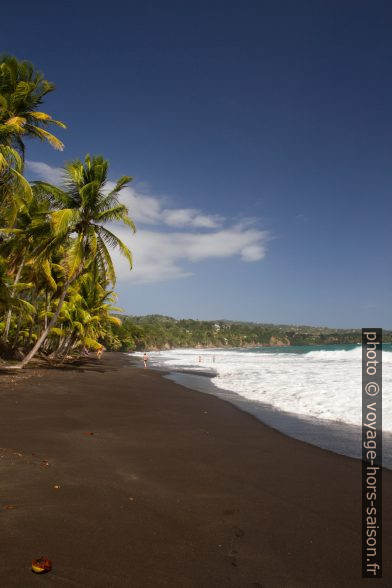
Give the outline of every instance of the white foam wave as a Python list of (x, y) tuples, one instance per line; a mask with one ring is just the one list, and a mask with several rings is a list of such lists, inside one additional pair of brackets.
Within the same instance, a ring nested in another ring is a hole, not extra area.
[[(289, 350), (267, 350), (257, 351), (181, 349), (149, 354), (152, 360), (169, 368), (178, 368), (191, 370), (196, 373), (208, 369), (214, 369), (217, 374), (213, 381), (217, 387), (235, 392), (248, 399), (265, 403), (277, 409), (309, 417), (347, 423), (361, 426), (362, 403), (361, 346), (348, 350), (312, 350), (305, 353), (296, 353)], [(392, 385), (392, 351), (383, 351), (383, 430), (392, 432), (392, 396), (389, 392)]]

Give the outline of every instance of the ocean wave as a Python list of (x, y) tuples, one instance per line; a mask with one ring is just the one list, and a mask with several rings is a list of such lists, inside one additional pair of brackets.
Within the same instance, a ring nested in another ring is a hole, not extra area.
[[(360, 426), (362, 411), (362, 375), (361, 364), (362, 350), (360, 345), (354, 348), (342, 349), (326, 349), (302, 348), (298, 353), (282, 349), (254, 350), (217, 350), (179, 349), (149, 354), (152, 361), (169, 369), (185, 369), (196, 373), (210, 369), (216, 373), (213, 382), (217, 387), (234, 392), (250, 400), (267, 404), (275, 409), (314, 419), (320, 419)], [(386, 349), (383, 353), (383, 390), (391, 390), (392, 380), (392, 351)], [(383, 429), (392, 433), (392, 394), (383, 394)]]

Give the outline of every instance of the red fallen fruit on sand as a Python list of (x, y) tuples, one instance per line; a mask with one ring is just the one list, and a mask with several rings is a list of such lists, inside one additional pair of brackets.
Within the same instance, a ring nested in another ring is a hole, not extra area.
[(45, 573), (49, 572), (52, 568), (52, 563), (50, 559), (43, 557), (39, 557), (41, 558), (33, 559), (32, 562), (32, 571), (36, 573)]

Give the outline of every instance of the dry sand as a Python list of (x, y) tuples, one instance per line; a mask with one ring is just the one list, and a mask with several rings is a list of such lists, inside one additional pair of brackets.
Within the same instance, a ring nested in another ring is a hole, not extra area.
[[(0, 501), (2, 525), (0, 540), (0, 583), (4, 588), (17, 587), (54, 586), (161, 588), (215, 587), (220, 588), (357, 587), (371, 581), (361, 579), (361, 463), (294, 440), (265, 426), (233, 406), (209, 395), (189, 390), (166, 380), (158, 372), (132, 367), (124, 354), (107, 353), (99, 363), (95, 358), (61, 369), (29, 369), (18, 375), (0, 375)], [(376, 586), (392, 586), (392, 571), (389, 556), (392, 546), (391, 471), (384, 471), (384, 577)], [(31, 559), (43, 555), (53, 560), (53, 571), (43, 576), (33, 575), (30, 566)]]

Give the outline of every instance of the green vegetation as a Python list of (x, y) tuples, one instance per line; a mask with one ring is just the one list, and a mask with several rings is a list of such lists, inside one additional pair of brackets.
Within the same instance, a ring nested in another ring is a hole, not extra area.
[(111, 192), (106, 189), (109, 163), (101, 156), (85, 156), (84, 161), (77, 159), (65, 165), (62, 188), (43, 182), (29, 183), (24, 176), (25, 139), (37, 138), (48, 143), (56, 149), (63, 150), (63, 143), (43, 127), (54, 125), (65, 128), (64, 124), (38, 109), (46, 95), (55, 88), (31, 63), (18, 61), (15, 57), (3, 56), (0, 60), (0, 318), (0, 357), (21, 359), (20, 367), (26, 365), (38, 351), (43, 355), (60, 359), (71, 353), (80, 355), (86, 348), (99, 349), (103, 339), (112, 335), (111, 325), (119, 326), (120, 320), (110, 313), (121, 310), (114, 306), (116, 295), (112, 289), (116, 278), (110, 252), (110, 248), (118, 248), (132, 266), (131, 252), (106, 225), (110, 222), (121, 222), (134, 231), (134, 225), (125, 206), (119, 203), (118, 195), (131, 179), (128, 175), (120, 178)]
[[(331, 329), (319, 327), (262, 324), (221, 320), (215, 321), (200, 321), (188, 319), (177, 320), (173, 318), (157, 315), (151, 315), (142, 317), (130, 316), (123, 317), (121, 324), (113, 325), (105, 338), (105, 344), (109, 349), (126, 351), (131, 350), (150, 350), (186, 347), (243, 347), (279, 345), (316, 345), (361, 343), (361, 329)], [(384, 342), (392, 342), (392, 331), (384, 331)]]

